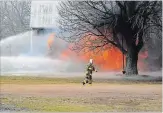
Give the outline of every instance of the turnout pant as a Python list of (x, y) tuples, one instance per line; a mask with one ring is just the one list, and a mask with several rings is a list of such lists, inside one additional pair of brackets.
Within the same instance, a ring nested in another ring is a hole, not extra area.
[(91, 75), (86, 75), (86, 76), (83, 82), (86, 84), (86, 83), (91, 84), (92, 84), (92, 75), (90, 74)]

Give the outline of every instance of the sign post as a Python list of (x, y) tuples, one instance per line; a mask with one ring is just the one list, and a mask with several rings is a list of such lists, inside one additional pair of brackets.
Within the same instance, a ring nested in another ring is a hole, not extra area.
[(52, 28), (56, 27), (57, 23), (56, 25), (56, 20), (58, 16), (56, 5), (58, 4), (58, 1), (32, 1), (31, 6), (31, 11), (30, 26), (32, 28)]

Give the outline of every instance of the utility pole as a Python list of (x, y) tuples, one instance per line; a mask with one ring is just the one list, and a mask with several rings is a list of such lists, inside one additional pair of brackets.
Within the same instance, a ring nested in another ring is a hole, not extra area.
[[(122, 60), (123, 69), (122, 73), (125, 74), (126, 72), (124, 68), (124, 52), (122, 51), (122, 55), (123, 59), (122, 58), (123, 62)], [(123, 35), (122, 38), (122, 50), (123, 50), (124, 45), (123, 47), (124, 44), (123, 43), (124, 38), (123, 40)]]

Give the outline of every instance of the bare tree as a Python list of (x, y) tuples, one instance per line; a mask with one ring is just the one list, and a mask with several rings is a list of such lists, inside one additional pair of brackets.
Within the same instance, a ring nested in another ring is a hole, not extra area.
[(0, 1), (0, 24), (1, 22), (0, 27), (0, 39), (5, 38), (9, 36), (14, 35), (19, 33), (24, 32), (30, 29), (29, 25), (30, 19), (30, 11), (31, 1), (29, 0), (23, 1), (14, 0), (10, 1)]
[[(58, 37), (62, 38), (69, 42), (75, 43), (77, 45), (73, 49), (78, 51), (84, 51), (89, 49), (89, 51), (98, 50), (96, 49), (103, 48), (101, 49), (108, 47), (113, 46), (119, 49), (123, 53), (125, 54), (126, 58), (126, 63), (125, 70), (127, 75), (138, 74), (137, 64), (138, 58), (138, 54), (146, 41), (149, 39), (149, 34), (157, 34), (161, 32), (162, 28), (162, 23), (161, 14), (162, 8), (161, 1), (103, 1), (68, 1), (66, 2), (62, 2), (58, 8), (60, 17), (59, 22), (60, 29), (60, 33)], [(122, 46), (122, 40), (124, 40), (124, 46)], [(83, 39), (87, 41), (83, 42)], [(152, 28), (152, 32), (150, 32), (151, 30)]]

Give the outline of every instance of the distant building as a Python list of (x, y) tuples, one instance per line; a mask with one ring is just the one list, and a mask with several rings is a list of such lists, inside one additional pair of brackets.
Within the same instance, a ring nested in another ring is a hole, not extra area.
[(41, 1), (32, 1), (31, 6), (31, 13), (30, 22), (30, 26), (33, 30), (37, 30), (38, 34), (41, 31), (43, 31), (43, 29), (56, 28), (57, 24), (56, 20), (58, 16), (56, 5), (58, 4), (58, 1), (45, 1), (39, 0)]

